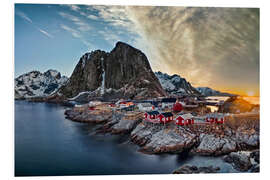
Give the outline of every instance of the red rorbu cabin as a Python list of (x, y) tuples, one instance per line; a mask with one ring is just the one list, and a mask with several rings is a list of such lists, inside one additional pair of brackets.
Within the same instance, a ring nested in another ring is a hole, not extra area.
[(116, 104), (112, 103), (111, 104), (110, 102), (109, 107), (116, 107)]
[(224, 117), (206, 117), (206, 122), (210, 123), (223, 124), (224, 122)]
[(224, 117), (219, 117), (221, 118), (216, 118), (215, 121), (216, 124), (223, 124), (224, 122)]
[(177, 102), (173, 105), (173, 111), (175, 112), (179, 112), (183, 110), (183, 107), (181, 103)]
[(159, 118), (161, 123), (165, 123), (169, 122), (173, 120), (173, 114), (170, 112), (165, 112), (167, 113), (162, 113), (158, 115), (158, 119)]
[(90, 107), (87, 109), (91, 110), (95, 110), (95, 107)]
[(144, 114), (145, 118), (145, 120), (150, 120), (148, 119), (153, 120), (159, 117), (158, 116), (160, 113), (157, 111), (150, 111), (152, 112), (147, 112)]
[(193, 116), (189, 113), (189, 114), (180, 115), (176, 118), (176, 122), (174, 122), (178, 125), (182, 126), (192, 124), (194, 124), (194, 120)]

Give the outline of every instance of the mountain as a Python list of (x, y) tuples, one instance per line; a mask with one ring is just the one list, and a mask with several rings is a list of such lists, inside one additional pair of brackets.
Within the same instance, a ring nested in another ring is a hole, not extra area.
[(236, 96), (233, 94), (222, 92), (212, 89), (208, 87), (198, 87), (196, 88), (202, 95), (207, 96)]
[(21, 99), (35, 97), (45, 97), (50, 95), (57, 91), (60, 87), (66, 83), (68, 79), (66, 76), (61, 76), (60, 72), (51, 69), (47, 71), (43, 73), (42, 73), (38, 71), (32, 71), (19, 76), (15, 80), (15, 99)]
[(182, 95), (200, 95), (200, 91), (199, 93), (189, 82), (187, 82), (185, 78), (180, 77), (180, 76), (175, 74), (171, 76), (165, 73), (158, 71), (159, 72), (155, 72), (156, 77), (158, 78), (161, 85), (166, 92), (171, 95), (181, 96)]
[(84, 54), (80, 59), (73, 72), (68, 83), (59, 89), (56, 95), (62, 96), (63, 99), (76, 100), (83, 100), (87, 101), (93, 98), (112, 99), (122, 98), (129, 99), (142, 99), (158, 97), (168, 95), (161, 86), (157, 78), (153, 72), (147, 58), (143, 52), (123, 42), (117, 42), (116, 45), (110, 53), (99, 50)]

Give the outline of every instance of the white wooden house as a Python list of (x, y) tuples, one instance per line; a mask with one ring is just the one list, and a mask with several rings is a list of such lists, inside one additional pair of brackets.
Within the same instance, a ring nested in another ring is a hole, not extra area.
[(137, 105), (140, 111), (152, 111), (154, 109), (152, 104), (150, 103), (140, 103)]

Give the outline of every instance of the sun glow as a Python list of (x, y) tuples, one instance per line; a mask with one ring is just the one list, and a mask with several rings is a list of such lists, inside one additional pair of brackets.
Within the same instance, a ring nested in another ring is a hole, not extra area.
[(254, 96), (256, 94), (252, 91), (247, 91), (247, 95), (250, 96)]

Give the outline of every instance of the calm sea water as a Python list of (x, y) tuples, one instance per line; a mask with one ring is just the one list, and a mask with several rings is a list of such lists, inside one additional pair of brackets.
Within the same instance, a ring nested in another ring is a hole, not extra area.
[(53, 104), (41, 103), (33, 103), (22, 101), (15, 101), (15, 176), (42, 176), (71, 175), (94, 175), (137, 174), (166, 174), (170, 173), (179, 166), (187, 163), (202, 166), (212, 165), (221, 167), (221, 172), (235, 172), (229, 164), (225, 163), (219, 158), (195, 156), (189, 156), (185, 154), (177, 155), (168, 154), (162, 155), (148, 155), (138, 152), (138, 147), (130, 143), (125, 136), (101, 135), (94, 135), (94, 130), (96, 126), (73, 122), (64, 118), (65, 107)]

